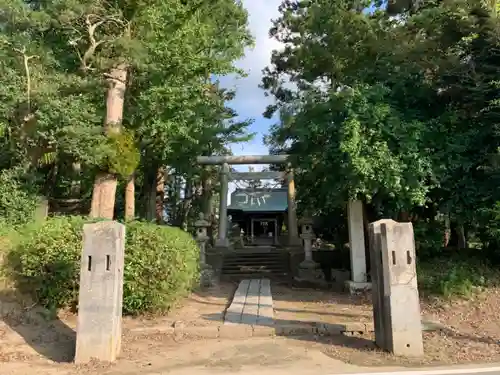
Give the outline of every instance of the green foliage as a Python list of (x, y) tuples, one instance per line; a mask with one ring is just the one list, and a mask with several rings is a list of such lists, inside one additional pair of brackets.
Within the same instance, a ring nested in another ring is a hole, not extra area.
[(263, 80), (263, 87), (276, 101), (264, 114), (269, 117), (279, 113), (279, 120), (266, 140), (272, 151), (291, 153), (297, 172), (297, 195), (301, 206), (321, 217), (329, 217), (350, 198), (364, 201), (370, 221), (385, 217), (410, 217), (415, 226), (419, 256), (427, 258), (441, 253), (444, 229), (433, 219), (441, 213), (447, 213), (453, 227), (470, 238), (479, 231), (490, 252), (480, 252), (483, 257), (500, 262), (500, 241), (496, 240), (493, 207), (500, 199), (500, 157), (498, 78), (500, 70), (500, 19), (494, 9), (480, 1), (427, 2), (418, 6), (400, 7), (395, 18), (392, 9), (372, 8), (373, 4), (363, 0), (344, 0), (333, 2), (325, 0), (293, 0), (283, 2), (279, 16), (271, 30), (271, 36), (288, 47), (275, 52)]
[(416, 245), (416, 250), (419, 261), (431, 258), (437, 256), (442, 253), (442, 249), (444, 245), (444, 240), (445, 226), (437, 220), (429, 220), (427, 221), (422, 220), (415, 222), (413, 226)]
[[(33, 175), (39, 178), (45, 195), (62, 199), (89, 199), (95, 170), (104, 169), (122, 176), (129, 176), (133, 171), (138, 180), (146, 183), (137, 186), (139, 205), (147, 206), (148, 196), (140, 193), (141, 189), (151, 191), (149, 176), (153, 170), (165, 165), (172, 167), (180, 178), (198, 179), (201, 168), (193, 163), (196, 156), (202, 154), (223, 154), (229, 152), (229, 143), (249, 140), (253, 134), (248, 134), (249, 119), (238, 120), (238, 114), (226, 104), (234, 98), (234, 93), (220, 87), (215, 78), (230, 74), (240, 75), (245, 74), (234, 65), (253, 41), (248, 28), (248, 15), (241, 2), (230, 0), (208, 1), (204, 0), (134, 1), (111, 2), (99, 0), (91, 2), (76, 2), (69, 0), (30, 3), (13, 0), (0, 0), (0, 7), (3, 11), (0, 35), (0, 75), (3, 79), (0, 95), (0, 170), (14, 166), (29, 167)], [(126, 67), (127, 77), (122, 98), (124, 102), (122, 126), (126, 134), (109, 139), (102, 131), (109, 104), (116, 113), (121, 101), (106, 100), (111, 69), (122, 64)], [(70, 167), (73, 163), (80, 165), (76, 174)]]
[(128, 177), (135, 171), (139, 164), (140, 158), (140, 154), (135, 142), (133, 133), (125, 130), (119, 133), (111, 133), (107, 138), (110, 149), (107, 159), (108, 165), (108, 170), (123, 177)]
[(436, 258), (431, 261), (417, 263), (417, 267), (419, 287), (424, 293), (439, 295), (448, 298), (456, 296), (465, 297), (469, 297), (474, 293), (480, 291), (485, 288), (500, 285), (500, 272), (490, 265), (473, 257), (468, 257), (458, 254), (447, 254), (446, 257)]
[(185, 296), (191, 291), (198, 279), (199, 247), (190, 234), (177, 228), (166, 226), (160, 226), (143, 222), (127, 223), (127, 241), (124, 280), (124, 312), (133, 314), (143, 312), (166, 312), (178, 302), (180, 298)]
[[(176, 228), (139, 222), (129, 222), (126, 228), (126, 252), (124, 275), (124, 299), (123, 310), (125, 314), (135, 314), (151, 312), (155, 313), (167, 311), (192, 289), (197, 279), (199, 247), (189, 234)], [(9, 253), (6, 270), (21, 291), (31, 294), (38, 303), (52, 310), (63, 307), (76, 307), (79, 282), (80, 257), (82, 244), (82, 230), (84, 223), (89, 222), (86, 218), (69, 216), (51, 218), (42, 223), (28, 225), (19, 232), (18, 240)]]
[(34, 214), (40, 198), (37, 196), (35, 187), (30, 185), (27, 181), (23, 181), (23, 171), (18, 169), (0, 171), (0, 221), (7, 225), (22, 225), (34, 219)]

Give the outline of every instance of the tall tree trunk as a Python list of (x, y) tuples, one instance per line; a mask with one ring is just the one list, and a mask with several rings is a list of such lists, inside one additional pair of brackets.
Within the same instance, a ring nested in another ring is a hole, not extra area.
[(203, 204), (202, 208), (205, 218), (211, 225), (207, 229), (207, 234), (210, 240), (210, 243), (213, 243), (214, 239), (214, 233), (212, 224), (215, 220), (214, 219), (214, 209), (213, 182), (210, 176), (204, 176), (202, 180), (202, 184)]
[(72, 171), (73, 177), (71, 183), (71, 198), (79, 199), (81, 196), (81, 163), (77, 161), (76, 161), (72, 163)]
[(131, 176), (129, 176), (125, 190), (125, 219), (126, 221), (130, 221), (134, 219), (135, 217), (135, 177), (133, 173)]
[(458, 249), (466, 249), (468, 246), (466, 237), (465, 232), (464, 225), (462, 224), (458, 224), (456, 228), (457, 238), (457, 245)]
[(206, 220), (210, 220), (211, 217), (213, 212), (213, 200), (212, 183), (212, 179), (208, 176), (204, 176), (202, 180), (203, 207), (202, 208)]
[(171, 198), (172, 204), (172, 221), (173, 225), (177, 225), (179, 218), (178, 218), (180, 210), (180, 204), (181, 206), (180, 199), (181, 185), (179, 176), (174, 174), (173, 179), (173, 183), (172, 200)]
[(411, 218), (409, 212), (405, 210), (403, 211), (404, 210), (400, 211), (398, 217), (400, 222), (410, 222), (411, 220)]
[(447, 247), (449, 244), (451, 237), (451, 227), (450, 218), (449, 214), (445, 214), (444, 221), (445, 228), (444, 231), (444, 247)]
[(153, 166), (148, 172), (146, 176), (147, 178), (145, 185), (145, 192), (144, 196), (145, 200), (145, 219), (152, 222), (155, 221), (156, 215), (156, 174), (157, 168)]
[(179, 204), (180, 208), (177, 217), (177, 226), (184, 229), (186, 228), (187, 220), (192, 206), (193, 196), (194, 198), (193, 189), (193, 184), (191, 180), (187, 179), (185, 184), (184, 191), (184, 197), (180, 205)]
[(156, 220), (158, 224), (164, 224), (165, 194), (166, 170), (164, 167), (158, 167), (156, 174), (156, 195), (155, 204)]
[[(127, 64), (121, 64), (111, 70), (108, 76), (108, 87), (106, 105), (106, 116), (104, 128), (106, 134), (120, 133), (124, 107), (124, 97), (126, 88), (127, 74)], [(117, 184), (117, 176), (106, 171), (102, 171), (97, 174), (94, 184), (90, 216), (109, 219), (113, 219)]]

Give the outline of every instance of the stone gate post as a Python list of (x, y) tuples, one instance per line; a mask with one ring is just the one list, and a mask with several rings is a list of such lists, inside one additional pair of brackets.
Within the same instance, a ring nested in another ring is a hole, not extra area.
[(368, 290), (371, 288), (371, 284), (367, 282), (367, 272), (365, 246), (364, 226), (363, 215), (363, 202), (358, 200), (348, 202), (347, 209), (349, 240), (349, 246), (351, 266), (351, 280), (347, 281), (347, 286), (351, 294), (361, 290)]
[(83, 247), (80, 272), (80, 284), (78, 304), (77, 334), (75, 363), (88, 363), (92, 358), (104, 361), (114, 361), (119, 354), (121, 346), (123, 286), (124, 253), (125, 239), (125, 225), (111, 221), (83, 225)]
[(379, 335), (382, 330), (382, 340), (377, 341), (385, 346), (383, 348), (397, 355), (410, 356), (420, 356), (424, 354), (423, 346), (421, 317), (419, 296), (417, 283), (416, 258), (413, 228), (411, 223), (398, 223), (392, 220), (388, 220), (380, 223), (380, 249), (381, 261), (377, 261), (377, 265), (382, 265), (382, 273), (378, 272), (377, 285), (380, 294), (376, 300), (376, 304), (383, 304), (378, 306), (379, 316), (375, 318), (375, 323), (382, 327), (378, 329)]

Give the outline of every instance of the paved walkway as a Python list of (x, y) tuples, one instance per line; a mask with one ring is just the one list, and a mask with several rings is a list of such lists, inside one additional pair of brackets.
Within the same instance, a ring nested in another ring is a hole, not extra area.
[(225, 318), (224, 325), (239, 324), (254, 325), (269, 326), (273, 326), (273, 302), (271, 292), (270, 279), (247, 279), (241, 281), (236, 291), (232, 302), (226, 313)]

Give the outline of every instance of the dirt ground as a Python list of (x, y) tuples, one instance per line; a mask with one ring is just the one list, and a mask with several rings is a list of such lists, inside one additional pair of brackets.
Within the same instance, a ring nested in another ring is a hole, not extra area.
[(275, 320), (282, 322), (316, 322), (338, 324), (336, 323), (359, 322), (363, 323), (372, 321), (372, 314), (371, 297), (367, 295), (351, 296), (347, 294), (339, 293), (333, 293), (328, 290), (317, 290), (293, 288), (293, 289), (282, 286), (273, 286), (272, 290), (274, 313)]
[[(443, 332), (424, 333), (425, 358), (412, 360), (393, 356), (376, 349), (372, 335), (323, 337), (313, 336), (294, 338), (264, 338), (233, 341), (228, 340), (182, 341), (164, 334), (138, 333), (140, 327), (171, 326), (179, 322), (188, 326), (219, 325), (222, 321), (223, 314), (237, 285), (227, 284), (209, 292), (195, 293), (185, 300), (184, 304), (166, 317), (158, 318), (124, 319), (124, 338), (121, 358), (116, 364), (107, 366), (93, 365), (78, 367), (70, 364), (74, 351), (76, 318), (69, 314), (61, 314), (59, 319), (48, 321), (44, 311), (26, 302), (22, 310), (15, 295), (3, 295), (0, 300), (2, 319), (0, 323), (0, 363), (2, 375), (22, 375), (36, 371), (38, 375), (52, 375), (97, 373), (101, 375), (149, 373), (201, 374), (210, 370), (225, 372), (253, 368), (262, 375), (262, 368), (274, 368), (283, 372), (288, 368), (302, 368), (301, 373), (307, 373), (306, 369), (319, 369), (325, 367), (330, 372), (355, 372), (358, 366), (415, 366), (462, 363), (500, 362), (500, 289), (491, 289), (467, 301), (454, 301), (430, 300), (421, 302), (423, 318), (440, 322), (450, 328)], [(292, 289), (280, 286), (272, 286), (275, 311), (277, 321), (337, 323), (359, 321), (370, 322), (372, 313), (369, 295), (349, 296), (324, 290)]]
[[(423, 332), (425, 357), (420, 359), (399, 358), (378, 350), (374, 343), (374, 335), (342, 336), (315, 338), (316, 347), (327, 355), (345, 362), (362, 366), (413, 366), (496, 362), (500, 362), (500, 289), (489, 289), (467, 300), (447, 301), (435, 298), (422, 300), (421, 305), (422, 319), (432, 322), (438, 322), (448, 328), (439, 332)], [(371, 295), (350, 296), (327, 291), (295, 290), (275, 286), (272, 291), (276, 319), (334, 323), (353, 322), (372, 322)]]

